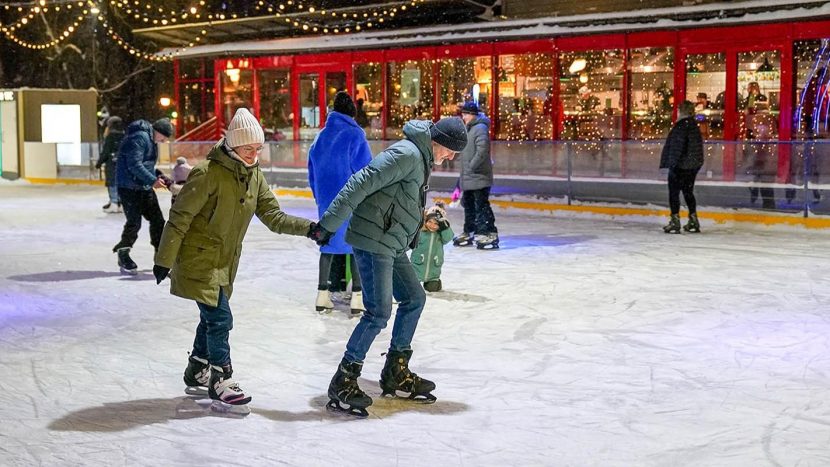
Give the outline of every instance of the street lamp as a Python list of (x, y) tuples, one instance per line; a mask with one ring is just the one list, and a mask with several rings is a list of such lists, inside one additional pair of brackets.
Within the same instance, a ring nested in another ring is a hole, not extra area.
[(171, 104), (171, 99), (168, 97), (162, 97), (159, 99), (159, 103), (161, 107), (165, 108), (170, 106)]

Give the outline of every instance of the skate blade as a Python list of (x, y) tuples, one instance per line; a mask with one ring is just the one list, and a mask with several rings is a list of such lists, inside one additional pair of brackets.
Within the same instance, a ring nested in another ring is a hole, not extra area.
[(189, 386), (185, 388), (185, 394), (193, 396), (208, 396), (208, 391), (207, 387), (199, 386)]
[(250, 414), (251, 411), (249, 406), (247, 404), (237, 405), (228, 404), (221, 401), (214, 400), (210, 407), (212, 411), (220, 413), (227, 414), (242, 415), (242, 416)]
[(477, 249), (482, 250), (492, 250), (499, 249), (499, 245), (497, 244), (486, 244), (482, 245), (477, 245)]
[(345, 407), (341, 405), (339, 401), (335, 399), (331, 399), (326, 405), (327, 411), (338, 414), (352, 416), (358, 418), (363, 419), (367, 418), (369, 414), (366, 408), (352, 407)]
[(122, 275), (126, 275), (133, 276), (138, 275), (138, 270), (136, 269), (127, 269), (123, 267), (120, 267), (120, 271)]
[(436, 397), (430, 393), (426, 394), (412, 394), (412, 393), (407, 396), (399, 396), (396, 391), (394, 392), (390, 392), (384, 391), (381, 396), (388, 399), (398, 399), (423, 404), (432, 404), (438, 401)]
[(455, 243), (454, 241), (453, 245), (457, 247), (465, 247), (470, 246), (473, 244), (472, 241), (469, 241), (465, 242), (461, 242)]
[(322, 315), (325, 314), (330, 314), (333, 310), (333, 308), (319, 307), (315, 307), (316, 311), (320, 314)]

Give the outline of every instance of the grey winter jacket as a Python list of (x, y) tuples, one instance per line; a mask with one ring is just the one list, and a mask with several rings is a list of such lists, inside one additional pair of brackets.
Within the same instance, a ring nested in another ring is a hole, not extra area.
[(379, 154), (363, 169), (352, 175), (320, 219), (320, 226), (330, 232), (336, 232), (340, 225), (352, 216), (346, 235), (346, 241), (355, 248), (377, 254), (399, 256), (407, 250), (421, 226), (425, 199), (421, 195), (421, 188), (431, 172), (434, 158), (429, 130), (432, 125), (429, 121), (412, 120), (404, 126), (403, 131), (406, 139), (397, 142)]
[(153, 139), (153, 129), (150, 123), (144, 120), (139, 120), (132, 123), (127, 127), (126, 134), (118, 150), (118, 161), (116, 167), (117, 177), (117, 187), (126, 189), (150, 191), (157, 178), (155, 171), (155, 166), (158, 158), (157, 147)]
[(493, 186), (493, 172), (490, 154), (490, 146), (489, 129), (491, 122), (482, 112), (467, 125), (469, 144), (460, 152), (458, 158), (462, 164), (460, 180), (460, 188), (464, 191), (484, 188)]

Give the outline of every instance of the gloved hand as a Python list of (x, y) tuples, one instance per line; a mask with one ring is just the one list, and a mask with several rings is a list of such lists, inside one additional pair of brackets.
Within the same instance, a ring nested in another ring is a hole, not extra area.
[(154, 265), (153, 269), (153, 273), (156, 279), (157, 284), (159, 284), (169, 275), (170, 269), (159, 265)]
[(450, 228), (450, 224), (448, 220), (442, 217), (437, 220), (439, 233), (440, 232), (441, 232), (449, 228)]
[(316, 242), (320, 246), (324, 246), (328, 244), (330, 240), (334, 233), (328, 231), (323, 228), (316, 222), (312, 222), (306, 235), (310, 239)]

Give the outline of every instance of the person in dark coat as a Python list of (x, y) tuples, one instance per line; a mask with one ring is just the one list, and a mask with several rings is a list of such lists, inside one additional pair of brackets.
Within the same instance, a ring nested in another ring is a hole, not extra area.
[(701, 232), (696, 210), (696, 200), (693, 192), (696, 176), (703, 164), (703, 141), (702, 136), (694, 117), (694, 104), (689, 101), (685, 101), (678, 107), (678, 119), (669, 134), (662, 151), (660, 165), (660, 169), (668, 169), (668, 178), (669, 200), (671, 215), (669, 223), (663, 227), (665, 233), (680, 233), (681, 227), (679, 215), (680, 203), (679, 194), (682, 190), (689, 212), (689, 221), (682, 229), (689, 232)]
[(391, 341), (379, 382), (384, 395), (401, 391), (433, 401), (435, 384), (411, 372), (408, 365), (412, 354), (411, 343), (427, 297), (405, 251), (418, 244), (417, 235), (423, 224), (427, 185), (432, 167), (452, 158), (467, 145), (467, 133), (462, 120), (457, 117), (449, 117), (436, 122), (412, 120), (403, 127), (405, 137), (377, 155), (366, 167), (353, 175), (332, 202), (310, 234), (322, 246), (350, 218), (345, 241), (352, 245), (363, 284), (365, 311), (346, 345), (346, 351), (329, 386), (329, 407), (334, 410), (346, 410), (361, 416), (367, 416), (366, 408), (373, 400), (361, 390), (357, 382), (367, 353), (372, 343), (391, 318), (393, 293), (398, 302)]
[[(322, 217), (329, 205), (353, 174), (364, 168), (371, 160), (371, 153), (364, 131), (355, 121), (356, 109), (355, 104), (348, 93), (341, 91), (335, 95), (333, 110), (327, 116), (325, 128), (319, 132), (309, 150), (308, 161), (308, 170), (309, 184), (318, 207), (318, 216)], [(318, 312), (331, 311), (333, 306), (329, 281), (334, 255), (352, 255), (352, 247), (345, 242), (347, 223), (344, 223), (326, 245), (320, 247), (318, 291), (315, 307)], [(364, 309), (359, 272), (357, 268), (352, 268), (352, 293), (350, 305), (353, 314), (360, 314)], [(330, 284), (335, 287), (339, 284)]]
[(112, 116), (107, 120), (104, 138), (96, 168), (99, 169), (103, 166), (105, 175), (105, 184), (108, 189), (109, 195), (109, 202), (101, 208), (108, 213), (118, 213), (122, 212), (121, 203), (118, 194), (116, 176), (117, 152), (124, 135), (124, 124), (122, 119), (116, 116)]
[(137, 266), (129, 254), (138, 236), (142, 216), (150, 222), (150, 240), (155, 250), (158, 250), (165, 222), (154, 189), (168, 186), (164, 177), (158, 174), (155, 168), (158, 157), (157, 144), (166, 141), (173, 135), (174, 129), (169, 119), (163, 118), (151, 124), (144, 120), (137, 120), (127, 127), (126, 135), (118, 150), (117, 176), (118, 192), (126, 218), (120, 241), (112, 248), (118, 255), (118, 264), (123, 274), (137, 275)]
[(499, 247), (499, 240), (494, 215), (489, 200), (490, 191), (493, 184), (493, 172), (490, 154), (490, 139), (489, 135), (490, 121), (480, 110), (478, 105), (472, 101), (464, 104), (461, 110), (461, 116), (467, 128), (469, 143), (459, 154), (462, 164), (460, 179), (461, 199), (465, 219), (462, 233), (454, 239), (454, 246), (470, 246), (474, 239), (478, 249), (494, 249)]

